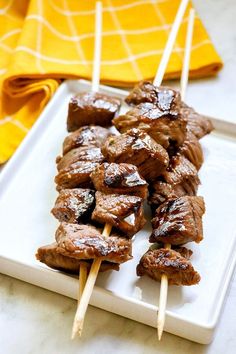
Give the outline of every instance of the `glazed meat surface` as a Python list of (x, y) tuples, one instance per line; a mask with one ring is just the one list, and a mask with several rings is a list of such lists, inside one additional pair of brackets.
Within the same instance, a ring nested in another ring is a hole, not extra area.
[(186, 180), (189, 176), (195, 175), (193, 174), (197, 175), (197, 171), (195, 167), (191, 162), (182, 155), (181, 154), (177, 154), (177, 155), (171, 158), (169, 166), (167, 170), (162, 175), (164, 179), (167, 183), (174, 184), (178, 184), (183, 181), (183, 176)]
[(104, 94), (98, 93), (87, 92), (85, 93), (80, 93), (78, 94), (70, 100), (69, 105), (67, 121), (67, 128), (69, 132), (74, 131), (79, 128), (85, 125), (92, 124), (97, 124), (101, 126), (107, 126), (111, 125), (111, 121), (115, 116), (118, 112), (121, 104), (119, 99)]
[(177, 147), (181, 145), (184, 142), (186, 133), (186, 126), (187, 122), (180, 113), (177, 109), (172, 111), (169, 107), (161, 109), (153, 103), (146, 102), (138, 105), (124, 115), (120, 115), (120, 116), (113, 119), (113, 123), (118, 130), (123, 133), (130, 129), (135, 128), (142, 130), (149, 134), (158, 144), (162, 145), (166, 149), (172, 146)]
[(62, 157), (58, 157), (57, 160), (57, 167), (58, 171), (62, 170), (74, 164), (79, 161), (83, 161), (88, 162), (90, 161), (94, 163), (100, 163), (104, 161), (104, 157), (101, 152), (101, 149), (96, 147), (81, 147), (70, 150), (66, 155)]
[(95, 192), (90, 189), (86, 189), (77, 188), (73, 189), (69, 189), (61, 190), (56, 200), (55, 205), (51, 212), (60, 222), (76, 223), (82, 219), (86, 219), (91, 216), (92, 210), (95, 204)]
[(193, 196), (196, 195), (200, 181), (195, 167), (187, 158), (179, 154), (172, 158), (169, 166), (167, 171), (165, 171), (160, 179), (155, 181), (150, 187), (149, 196), (149, 202), (154, 208), (158, 206), (166, 200), (170, 198), (175, 198), (187, 195)]
[(94, 162), (90, 162), (78, 161), (63, 169), (61, 169), (55, 178), (55, 182), (57, 185), (57, 190), (59, 191), (62, 189), (67, 189), (80, 187), (84, 188), (88, 188), (92, 186), (92, 182), (90, 176), (90, 175), (99, 165), (99, 163)]
[(209, 134), (214, 128), (214, 127), (211, 121), (206, 117), (198, 113), (192, 108), (188, 106), (184, 103), (182, 101), (181, 106), (181, 113), (185, 118), (187, 121), (187, 130), (194, 134), (197, 138), (198, 140), (207, 134)]
[(205, 207), (203, 198), (198, 196), (184, 196), (176, 199), (172, 199), (165, 202), (156, 210), (155, 216), (152, 220), (153, 231), (149, 240), (152, 243), (158, 242), (169, 243), (175, 245), (179, 245), (194, 241), (198, 243), (203, 239), (202, 217), (205, 211)]
[(115, 163), (127, 162), (137, 166), (140, 173), (146, 180), (153, 180), (157, 178), (164, 170), (168, 166), (169, 160), (168, 154), (164, 148), (160, 145), (155, 142), (149, 135), (144, 132), (134, 128), (126, 133), (122, 134), (118, 136), (109, 137), (102, 148), (102, 152), (108, 162), (117, 162)]
[(148, 250), (142, 257), (137, 267), (137, 275), (140, 276), (146, 275), (157, 281), (160, 281), (163, 274), (166, 274), (168, 277), (168, 281), (169, 285), (186, 285), (188, 286), (197, 284), (200, 280), (200, 276), (194, 269), (190, 261), (184, 257), (178, 252), (172, 249), (159, 248), (161, 249)]
[(198, 171), (202, 165), (204, 160), (203, 153), (201, 146), (198, 139), (197, 138), (194, 134), (189, 131), (187, 131), (186, 138), (182, 145), (179, 147), (178, 152), (179, 153), (183, 155), (195, 166)]
[(96, 190), (102, 192), (106, 194), (122, 194), (135, 195), (143, 198), (147, 198), (147, 184), (145, 180), (141, 177), (138, 171), (137, 167), (131, 164), (122, 163), (118, 164), (114, 163), (103, 163), (95, 169), (91, 176), (94, 185)]
[(158, 87), (154, 85), (148, 81), (140, 81), (134, 88), (130, 93), (125, 100), (126, 103), (130, 105), (135, 106), (141, 103), (147, 102), (152, 103), (156, 105), (163, 111), (167, 110), (174, 111), (178, 110), (181, 103), (181, 98), (179, 92), (167, 87), (162, 86)]
[[(58, 247), (56, 242), (49, 245), (43, 246), (39, 248), (36, 255), (36, 259), (45, 264), (50, 268), (65, 272), (71, 274), (79, 275), (80, 268), (81, 264), (87, 266), (89, 272), (92, 263), (88, 260), (82, 260), (62, 255), (62, 254), (58, 253)], [(119, 264), (110, 262), (103, 261), (99, 269), (100, 272), (103, 272), (107, 270), (119, 270)]]
[(109, 224), (123, 232), (125, 236), (131, 237), (141, 229), (144, 225), (146, 221), (143, 215), (143, 202), (142, 198), (135, 196), (126, 195), (110, 194), (105, 194), (100, 192), (96, 192), (96, 206), (94, 210), (92, 215), (92, 219), (97, 221), (102, 224), (109, 223)]
[(101, 258), (99, 259), (117, 263), (122, 263), (132, 259), (132, 244), (130, 240), (115, 234), (112, 234), (108, 237), (103, 236), (98, 229), (92, 226), (88, 225), (61, 223), (56, 232), (56, 240), (58, 244), (58, 252), (63, 255), (66, 256), (79, 259), (90, 259)]
[(75, 131), (67, 136), (64, 141), (63, 144), (63, 155), (64, 155), (71, 150), (75, 148), (82, 147), (101, 147), (104, 142), (111, 134), (108, 129), (98, 126), (91, 125), (89, 126), (84, 126)]

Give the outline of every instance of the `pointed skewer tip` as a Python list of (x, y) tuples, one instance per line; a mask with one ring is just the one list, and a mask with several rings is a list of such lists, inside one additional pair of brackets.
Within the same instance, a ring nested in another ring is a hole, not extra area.
[(158, 328), (158, 340), (160, 341), (162, 337), (163, 332), (163, 328)]

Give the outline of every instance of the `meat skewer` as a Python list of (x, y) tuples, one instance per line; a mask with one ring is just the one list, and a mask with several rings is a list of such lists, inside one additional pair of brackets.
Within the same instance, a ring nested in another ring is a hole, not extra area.
[[(194, 21), (195, 12), (192, 8), (190, 11), (187, 31), (185, 51), (184, 60), (181, 78), (181, 94), (182, 100), (184, 100), (187, 86), (189, 69), (190, 56), (191, 50), (192, 40)], [(159, 301), (159, 306), (157, 323), (158, 335), (158, 339), (161, 340), (162, 335), (165, 322), (165, 316), (167, 299), (168, 289), (168, 276), (164, 273), (161, 278), (160, 296)], [(172, 244), (166, 243), (164, 246), (165, 249), (170, 249)]]
[[(78, 331), (80, 336), (82, 333), (84, 319), (88, 305), (93, 289), (101, 263), (102, 262), (98, 259), (94, 261), (87, 280), (82, 297), (81, 298), (78, 308), (76, 312), (72, 333), (72, 339)], [(161, 62), (154, 80), (154, 85), (160, 85), (163, 78), (166, 67), (176, 38), (177, 34), (179, 28), (189, 0), (182, 0), (180, 5), (168, 39), (166, 47), (163, 54)], [(112, 227), (108, 224), (106, 224), (103, 232), (104, 236), (109, 236)]]

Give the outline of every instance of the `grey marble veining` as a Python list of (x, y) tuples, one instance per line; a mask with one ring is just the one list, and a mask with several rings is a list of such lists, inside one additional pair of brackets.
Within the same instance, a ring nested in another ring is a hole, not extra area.
[(0, 296), (1, 300), (0, 311), (0, 344), (1, 352), (7, 354), (15, 353), (34, 354), (51, 354), (78, 353), (82, 354), (93, 353), (105, 354), (116, 353), (129, 353), (142, 354), (163, 353), (170, 354), (175, 353), (222, 354), (234, 354), (236, 346), (235, 330), (236, 316), (235, 306), (236, 296), (236, 278), (232, 282), (225, 308), (217, 330), (215, 338), (211, 345), (205, 346), (165, 333), (161, 342), (158, 342), (155, 329), (92, 307), (89, 307), (84, 328), (84, 333), (81, 339), (77, 338), (70, 342), (71, 327), (76, 306), (76, 301), (70, 299), (3, 275), (0, 275)]
[[(227, 295), (226, 302), (212, 345), (205, 346), (197, 344), (170, 334), (164, 333), (162, 341), (158, 342), (155, 329), (95, 308), (90, 306), (87, 313), (83, 337), (72, 341), (70, 339), (71, 328), (76, 307), (76, 302), (70, 299), (0, 274), (0, 352), (4, 354), (71, 354), (75, 353), (86, 354), (111, 354), (121, 353), (150, 354), (154, 353), (177, 354), (236, 354), (236, 278), (233, 279)], [(224, 68), (217, 78), (191, 81), (188, 88), (187, 101), (200, 111), (210, 115), (236, 122), (236, 101), (235, 97), (236, 89), (236, 0), (196, 0), (194, 3), (225, 64)]]

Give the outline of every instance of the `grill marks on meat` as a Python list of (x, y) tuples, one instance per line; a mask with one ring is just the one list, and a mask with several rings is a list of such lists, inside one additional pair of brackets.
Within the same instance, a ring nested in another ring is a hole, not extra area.
[(160, 110), (165, 111), (169, 110), (170, 112), (174, 112), (179, 109), (181, 99), (180, 98), (180, 93), (171, 89), (172, 88), (165, 87), (159, 86), (161, 87), (154, 86), (151, 82), (147, 81), (140, 81), (134, 88), (126, 98), (125, 100), (127, 104), (135, 106), (141, 103), (148, 102), (153, 103), (158, 106)]
[[(79, 275), (80, 268), (81, 264), (87, 266), (89, 271), (92, 264), (90, 260), (82, 260), (75, 258), (65, 256), (59, 253), (57, 243), (55, 242), (53, 243), (39, 248), (36, 255), (36, 259), (45, 264), (50, 268), (65, 272), (70, 274), (74, 274)], [(98, 271), (103, 272), (109, 270), (119, 270), (119, 264), (110, 262), (103, 261)]]
[(51, 212), (60, 222), (76, 223), (80, 221), (79, 220), (88, 218), (91, 214), (95, 203), (95, 191), (88, 189), (77, 189), (69, 189), (61, 190), (57, 199), (56, 200), (55, 205)]
[(162, 203), (166, 200), (170, 198), (175, 198), (180, 197), (186, 195), (194, 196), (197, 192), (198, 186), (200, 183), (196, 168), (190, 161), (180, 154), (172, 158), (169, 166), (167, 171), (164, 172), (161, 178), (155, 181), (150, 188), (149, 202), (154, 208)]
[[(157, 281), (160, 281), (163, 274), (167, 274), (168, 278), (169, 285), (193, 285), (197, 284), (200, 280), (200, 276), (194, 269), (190, 261), (184, 257), (177, 250), (161, 248), (160, 249), (148, 250), (142, 257), (137, 267), (137, 275), (140, 276), (146, 275)], [(184, 251), (185, 256), (187, 251)]]
[(75, 148), (82, 147), (101, 147), (104, 142), (108, 137), (112, 135), (109, 131), (108, 129), (99, 126), (95, 126), (92, 125), (88, 126), (84, 126), (72, 133), (66, 137), (63, 143), (63, 155), (64, 155), (71, 150)]
[(99, 165), (99, 163), (93, 162), (77, 161), (79, 162), (74, 163), (67, 167), (59, 171), (55, 178), (55, 182), (57, 185), (57, 190), (59, 191), (64, 188), (64, 189), (81, 187), (88, 188), (92, 186), (92, 181), (91, 183), (90, 175)]
[(95, 169), (93, 173), (91, 174), (91, 178), (96, 190), (108, 194), (112, 193), (115, 194), (122, 194), (135, 195), (145, 199), (147, 195), (147, 184), (145, 180), (141, 177), (138, 171), (137, 167), (131, 164), (122, 163), (118, 164), (114, 163), (103, 163)]
[(144, 132), (137, 129), (133, 129), (125, 133), (118, 136), (109, 137), (102, 148), (102, 152), (105, 157), (107, 161), (119, 163), (124, 162), (128, 162), (137, 166), (141, 175), (147, 180), (152, 180), (158, 177), (164, 170), (168, 165), (169, 161), (168, 153), (166, 151), (161, 145), (156, 143), (149, 135)]
[(76, 148), (71, 150), (65, 155), (62, 158), (60, 157), (57, 158), (57, 167), (58, 171), (60, 171), (79, 161), (83, 161), (90, 162), (88, 161), (100, 163), (104, 161), (104, 157), (102, 153), (101, 154), (101, 149), (97, 147), (79, 147), (81, 148)]
[(61, 223), (56, 232), (56, 239), (58, 246), (58, 252), (63, 255), (66, 256), (79, 259), (90, 259), (101, 258), (99, 259), (117, 263), (122, 263), (132, 259), (132, 244), (130, 240), (115, 234), (112, 234), (108, 237), (103, 236), (95, 227), (87, 225)]
[(199, 170), (204, 160), (202, 149), (200, 144), (197, 138), (194, 134), (189, 131), (187, 131), (186, 138), (183, 144), (179, 147), (178, 152), (179, 154), (183, 154), (196, 168), (198, 170)]
[(55, 178), (55, 181), (57, 185), (57, 189), (59, 190), (63, 188), (90, 187), (92, 185), (90, 175), (101, 162), (104, 161), (104, 157), (101, 152), (100, 148), (94, 147), (79, 147), (71, 150), (61, 158), (61, 157), (57, 158), (57, 168), (59, 172)]
[(203, 198), (198, 196), (186, 196), (169, 200), (162, 204), (156, 211), (155, 216), (152, 220), (153, 231), (150, 237), (149, 241), (154, 243), (157, 242), (169, 243), (175, 245), (180, 245), (192, 241), (199, 243), (203, 238), (202, 217), (205, 211), (205, 207)]
[(111, 125), (111, 121), (115, 116), (118, 112), (121, 104), (119, 99), (99, 93), (86, 92), (88, 93), (80, 93), (78, 94), (70, 100), (69, 105), (67, 121), (67, 128), (69, 132), (74, 131), (79, 128), (85, 125), (90, 124), (98, 124), (102, 126), (107, 126)]
[(143, 215), (143, 202), (142, 198), (135, 196), (126, 195), (110, 194), (104, 194), (100, 192), (96, 192), (96, 206), (94, 210), (92, 215), (92, 219), (99, 222), (103, 224), (108, 223), (123, 232), (126, 236), (131, 237), (141, 229), (144, 225), (146, 221)]
[(140, 104), (129, 111), (125, 115), (121, 115), (113, 119), (113, 122), (116, 128), (122, 133), (123, 133), (130, 129), (135, 128), (142, 130), (149, 134), (156, 142), (162, 146), (167, 149), (172, 145), (176, 147), (180, 146), (184, 142), (186, 131), (186, 121), (179, 112), (179, 110), (172, 111), (171, 109), (162, 110), (157, 106), (152, 103), (146, 102)]
[(187, 105), (183, 102), (181, 104), (181, 113), (185, 118), (187, 121), (187, 130), (191, 132), (193, 134), (199, 139), (208, 134), (214, 129), (214, 127), (211, 121), (206, 117), (198, 113), (192, 108)]

